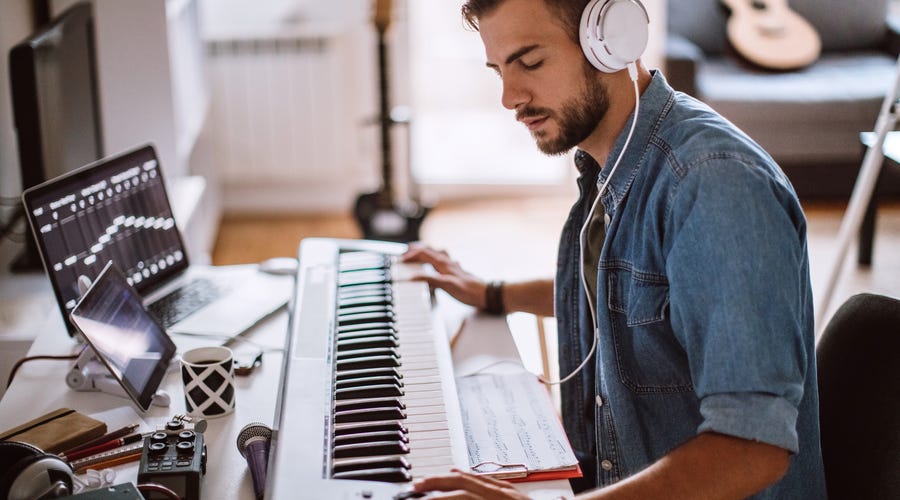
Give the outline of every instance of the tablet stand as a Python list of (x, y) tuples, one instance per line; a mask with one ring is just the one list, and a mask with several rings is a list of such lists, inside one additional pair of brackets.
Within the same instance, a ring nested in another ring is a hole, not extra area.
[[(118, 381), (111, 375), (106, 367), (97, 358), (91, 347), (86, 345), (66, 377), (66, 382), (69, 387), (77, 391), (102, 392), (131, 399)], [(151, 405), (165, 407), (170, 406), (171, 399), (167, 392), (158, 389), (152, 398)]]

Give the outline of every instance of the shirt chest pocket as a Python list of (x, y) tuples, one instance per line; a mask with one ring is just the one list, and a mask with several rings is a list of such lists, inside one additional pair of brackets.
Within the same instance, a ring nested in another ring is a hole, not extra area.
[(616, 357), (617, 371), (621, 382), (631, 390), (637, 393), (683, 392), (692, 390), (689, 367), (686, 354), (672, 332), (668, 318), (669, 288), (665, 282), (638, 277), (631, 270), (609, 270), (608, 277), (608, 303), (612, 328), (612, 339)]

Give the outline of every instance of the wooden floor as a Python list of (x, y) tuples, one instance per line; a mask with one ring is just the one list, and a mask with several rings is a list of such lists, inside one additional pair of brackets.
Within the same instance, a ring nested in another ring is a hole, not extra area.
[[(444, 203), (434, 208), (425, 221), (421, 235), (423, 241), (448, 251), (467, 269), (486, 278), (515, 279), (553, 275), (559, 231), (572, 200), (563, 196), (542, 198), (507, 199)], [(222, 221), (213, 256), (214, 264), (250, 263), (274, 256), (295, 256), (300, 239), (307, 237), (359, 238), (360, 234), (352, 217), (347, 215), (249, 217), (229, 216)], [(852, 294), (867, 291), (900, 297), (900, 203), (891, 203), (879, 212), (872, 268), (856, 266), (856, 245), (851, 246), (826, 316)], [(846, 205), (838, 203), (804, 203), (808, 220), (811, 270), (814, 292), (820, 296), (836, 255), (836, 239)]]

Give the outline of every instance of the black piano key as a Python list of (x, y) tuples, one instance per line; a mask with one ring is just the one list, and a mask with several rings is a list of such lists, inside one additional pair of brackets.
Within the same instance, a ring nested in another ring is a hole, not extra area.
[(337, 332), (339, 336), (353, 332), (368, 331), (378, 329), (390, 329), (395, 331), (395, 324), (391, 321), (384, 322), (380, 322), (368, 324), (364, 324), (338, 325)]
[(393, 309), (391, 305), (356, 305), (352, 306), (340, 304), (338, 308), (338, 317), (351, 314), (378, 312), (393, 312)]
[(403, 376), (396, 368), (390, 367), (385, 368), (377, 368), (354, 370), (349, 370), (336, 372), (335, 377), (336, 380), (348, 380), (354, 378), (361, 378), (379, 376), (390, 376), (402, 380)]
[(344, 411), (367, 408), (392, 407), (402, 410), (406, 409), (406, 405), (401, 400), (396, 397), (376, 397), (374, 398), (365, 398), (337, 401), (334, 403), (334, 411)]
[(389, 294), (375, 294), (371, 295), (360, 295), (351, 297), (339, 298), (339, 308), (365, 306), (370, 306), (389, 305), (393, 304), (393, 297)]
[(365, 377), (344, 379), (336, 381), (335, 386), (334, 386), (336, 390), (352, 388), (360, 388), (383, 385), (392, 385), (399, 388), (403, 388), (403, 384), (401, 380), (392, 376), (376, 376), (372, 377)]
[(350, 444), (375, 442), (382, 441), (391, 441), (409, 444), (409, 439), (407, 435), (401, 432), (395, 431), (382, 431), (380, 432), (371, 432), (338, 436), (335, 437), (333, 442), (334, 446)]
[(360, 297), (377, 296), (384, 296), (391, 297), (393, 293), (392, 286), (389, 284), (380, 283), (382, 284), (370, 284), (351, 286), (338, 289), (337, 294), (338, 300), (338, 304), (340, 304), (342, 300), (346, 300)]
[(369, 272), (342, 274), (338, 275), (338, 288), (352, 287), (366, 285), (375, 285), (389, 283), (391, 280), (390, 273), (386, 272)]
[(362, 358), (380, 356), (391, 356), (397, 359), (402, 358), (397, 349), (388, 347), (386, 348), (350, 349), (338, 349), (336, 357), (337, 361), (347, 360), (355, 358)]
[(396, 336), (388, 334), (384, 335), (372, 335), (355, 338), (342, 339), (339, 337), (336, 343), (338, 351), (352, 350), (357, 349), (390, 348), (399, 348), (400, 344)]
[(374, 368), (399, 367), (401, 362), (395, 357), (388, 354), (383, 356), (374, 356), (358, 358), (353, 358), (345, 360), (336, 360), (336, 369), (339, 371)]
[(412, 478), (408, 470), (400, 468), (380, 468), (376, 469), (359, 470), (350, 472), (336, 472), (331, 476), (335, 479), (347, 479), (395, 483), (410, 482)]
[(349, 325), (353, 325), (377, 323), (386, 323), (394, 321), (394, 314), (390, 311), (378, 311), (376, 312), (361, 313), (342, 315), (338, 317), (338, 323), (339, 327)]
[(381, 254), (368, 254), (364, 255), (346, 254), (340, 258), (339, 265), (340, 272), (351, 272), (360, 270), (379, 269), (386, 269), (390, 267), (391, 261), (389, 257)]
[(396, 340), (398, 340), (397, 332), (394, 328), (388, 327), (376, 327), (372, 328), (362, 328), (357, 330), (341, 332), (337, 334), (336, 339), (338, 341), (350, 340), (359, 338), (382, 337), (386, 336)]
[[(369, 398), (384, 397), (400, 397), (404, 395), (404, 391), (396, 385), (392, 384), (382, 384), (370, 386), (341, 388), (334, 390), (334, 396), (335, 400), (343, 400)], [(396, 418), (394, 417), (385, 417), (388, 418)]]
[(367, 457), (344, 459), (335, 459), (332, 465), (332, 470), (334, 474), (345, 472), (365, 470), (369, 470), (386, 467), (408, 470), (412, 467), (403, 455), (392, 455), (390, 456)]
[(368, 408), (344, 411), (334, 413), (334, 423), (340, 423), (367, 422), (386, 420), (402, 420), (406, 418), (406, 411), (393, 407), (383, 407), (379, 408)]
[(384, 420), (386, 421), (363, 422), (357, 423), (335, 424), (334, 431), (335, 436), (342, 436), (369, 432), (396, 431), (406, 434), (409, 430), (398, 420)]
[(335, 445), (333, 449), (333, 458), (345, 458), (409, 454), (409, 448), (405, 443), (397, 441), (379, 441), (375, 442)]

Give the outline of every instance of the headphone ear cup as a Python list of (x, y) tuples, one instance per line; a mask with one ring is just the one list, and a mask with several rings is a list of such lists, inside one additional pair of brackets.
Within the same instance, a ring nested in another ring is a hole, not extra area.
[(11, 500), (22, 500), (39, 497), (45, 493), (56, 489), (60, 494), (69, 495), (73, 494), (73, 472), (68, 464), (55, 455), (45, 453), (38, 448), (26, 443), (7, 441), (0, 443), (0, 498)]
[(583, 12), (579, 29), (579, 36), (584, 55), (593, 66), (603, 72), (612, 73), (622, 70), (629, 64), (640, 58), (646, 48), (649, 35), (649, 18), (643, 4), (638, 0), (591, 0), (586, 6)]

